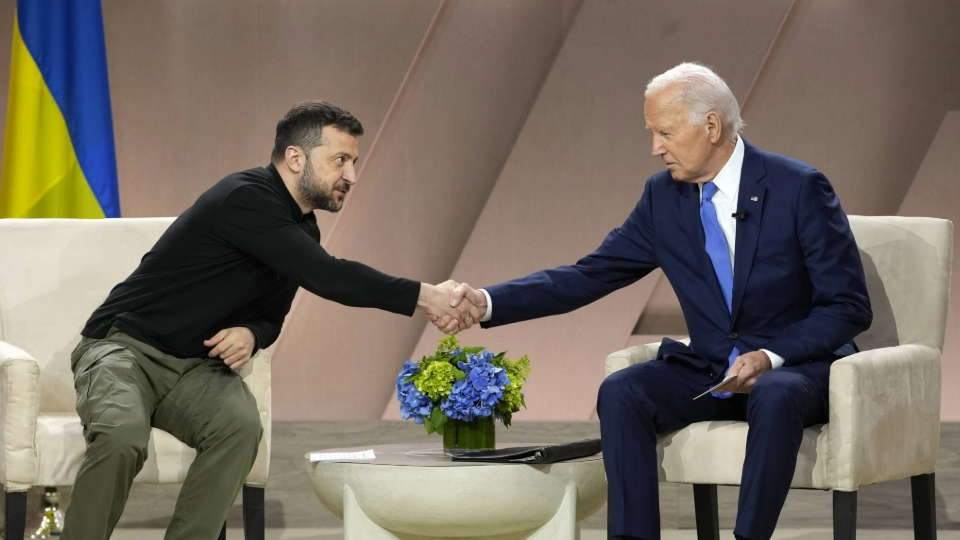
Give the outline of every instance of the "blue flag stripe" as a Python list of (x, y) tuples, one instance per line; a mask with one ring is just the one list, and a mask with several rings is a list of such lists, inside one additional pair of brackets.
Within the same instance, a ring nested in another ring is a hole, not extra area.
[(17, 0), (17, 15), (22, 39), (37, 65), (65, 120), (77, 158), (86, 178), (106, 217), (120, 217), (120, 212), (115, 153), (102, 15), (100, 0)]

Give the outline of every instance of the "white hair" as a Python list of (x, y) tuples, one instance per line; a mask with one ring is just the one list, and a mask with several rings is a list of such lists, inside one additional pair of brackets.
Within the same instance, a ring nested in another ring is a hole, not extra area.
[(709, 112), (716, 111), (730, 139), (734, 141), (745, 126), (741, 118), (739, 105), (725, 81), (709, 68), (698, 63), (682, 63), (650, 80), (644, 94), (645, 99), (660, 91), (677, 84), (681, 84), (680, 97), (685, 103), (689, 122), (696, 126), (703, 125)]

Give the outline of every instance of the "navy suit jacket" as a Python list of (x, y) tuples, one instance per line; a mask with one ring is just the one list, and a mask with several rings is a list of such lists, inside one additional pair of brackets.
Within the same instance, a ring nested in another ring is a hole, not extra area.
[(572, 311), (638, 280), (660, 266), (678, 295), (691, 339), (690, 346), (665, 338), (658, 357), (690, 368), (682, 371), (707, 384), (725, 371), (731, 346), (744, 353), (764, 348), (783, 356), (786, 367), (819, 360), (830, 361), (857, 351), (851, 340), (870, 326), (872, 315), (861, 260), (848, 220), (826, 176), (803, 162), (761, 150), (743, 141), (745, 148), (737, 208), (747, 210), (747, 217), (737, 222), (731, 314), (728, 310), (706, 249), (699, 212), (700, 196), (697, 184), (674, 181), (668, 170), (649, 177), (640, 200), (622, 226), (611, 231), (598, 249), (572, 265), (540, 271), (519, 279), (487, 287), (494, 309), (492, 319), (481, 326), (492, 327)]

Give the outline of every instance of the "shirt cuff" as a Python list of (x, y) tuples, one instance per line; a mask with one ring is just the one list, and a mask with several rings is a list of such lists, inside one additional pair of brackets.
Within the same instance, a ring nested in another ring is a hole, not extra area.
[(479, 322), (485, 322), (489, 321), (492, 317), (492, 301), (490, 296), (488, 292), (484, 289), (479, 289), (479, 291), (483, 293), (486, 299), (487, 305), (487, 309), (485, 314), (481, 318)]
[(759, 349), (766, 353), (770, 360), (773, 369), (779, 368), (783, 366), (785, 361), (784, 358), (769, 350), (765, 349)]

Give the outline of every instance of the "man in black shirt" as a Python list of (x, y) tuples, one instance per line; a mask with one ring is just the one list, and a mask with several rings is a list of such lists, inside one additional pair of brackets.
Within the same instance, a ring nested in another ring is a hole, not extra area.
[(434, 319), (453, 320), (441, 329), (450, 334), (480, 318), (474, 306), (449, 307), (454, 281), (435, 286), (387, 275), (360, 263), (332, 257), (321, 246), (314, 210), (339, 211), (349, 190), (356, 184), (357, 138), (364, 132), (360, 123), (346, 111), (321, 101), (297, 104), (279, 123), (270, 165), (229, 175), (206, 192), (169, 227), (131, 276), (116, 286), (87, 322), (72, 362), (87, 450), (77, 478), (63, 533), (65, 540), (107, 540), (119, 518), (133, 480), (145, 461), (151, 426), (163, 429), (199, 451), (182, 489), (165, 539), (215, 539), (254, 461), (262, 431), (256, 402), (235, 371), (277, 338), (298, 287), (348, 306), (377, 308), (410, 316), (419, 307)]

